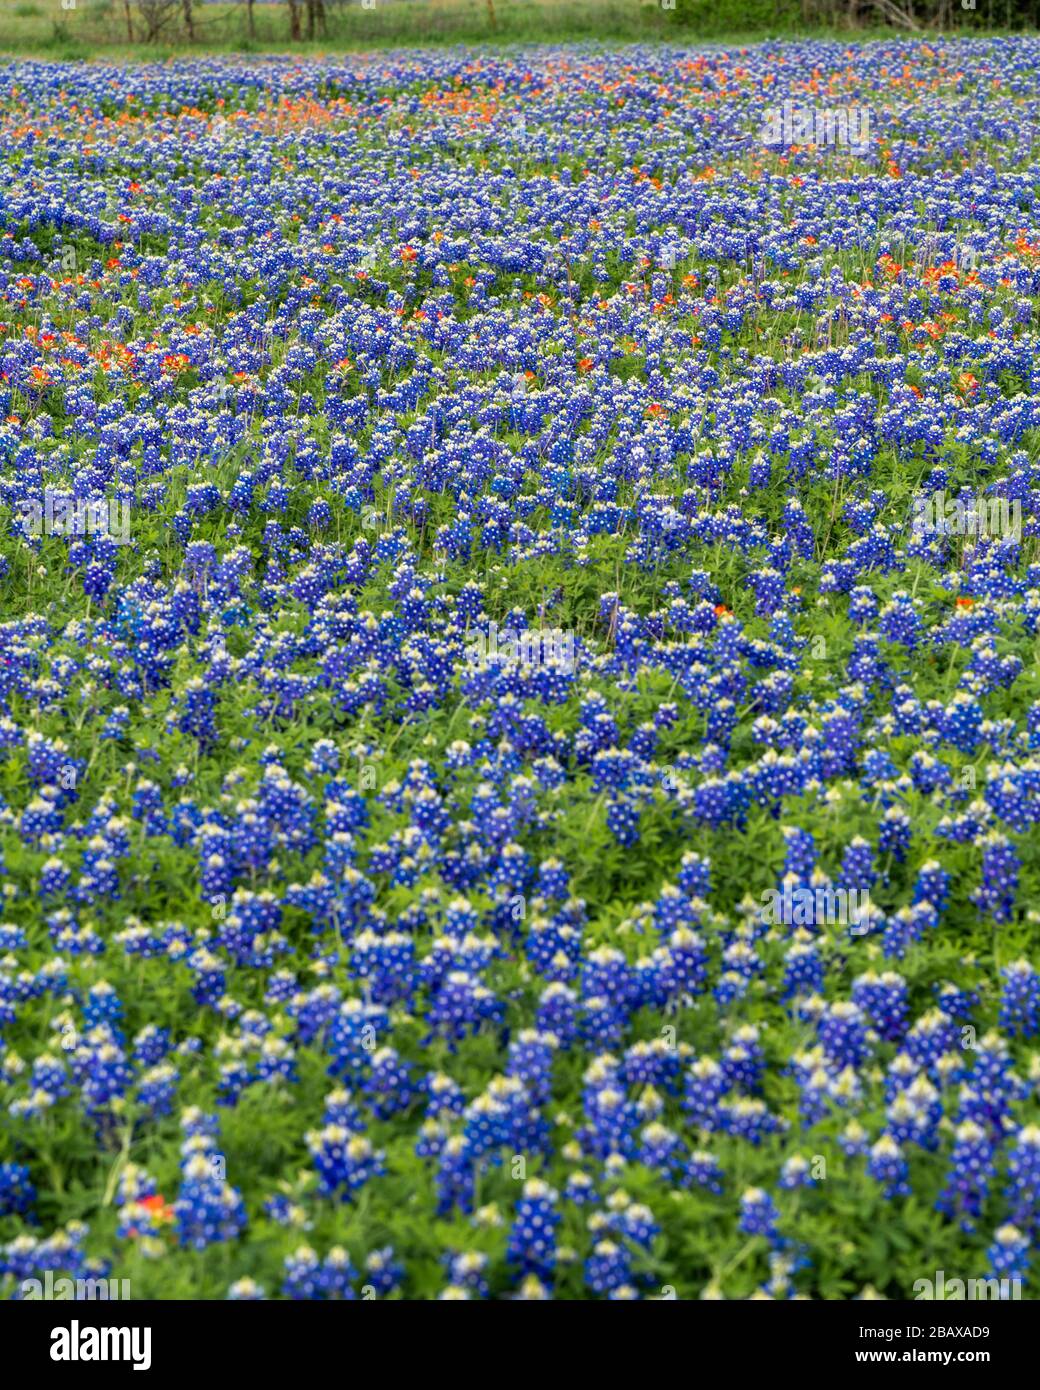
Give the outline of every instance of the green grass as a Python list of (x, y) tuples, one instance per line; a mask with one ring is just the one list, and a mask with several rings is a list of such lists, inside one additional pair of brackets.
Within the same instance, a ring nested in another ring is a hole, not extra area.
[[(493, 19), (487, 0), (375, 0), (375, 8), (365, 10), (358, 0), (329, 7), (327, 35), (313, 40), (290, 41), (287, 5), (257, 3), (254, 9), (254, 35), (249, 36), (245, 4), (205, 4), (196, 9), (196, 41), (189, 45), (178, 26), (154, 44), (128, 43), (123, 8), (111, 0), (75, 0), (75, 9), (63, 9), (59, 0), (4, 1), (0, 5), (0, 54), (64, 59), (165, 59), (184, 53), (229, 53), (295, 52), (312, 55), (370, 48), (428, 46), (443, 43), (594, 42), (704, 42), (736, 44), (793, 34), (862, 39), (898, 32), (887, 28), (839, 30), (802, 25), (795, 0), (749, 6), (730, 0), (688, 0), (679, 13), (662, 8), (660, 0), (493, 0)], [(135, 35), (142, 28), (135, 14)]]

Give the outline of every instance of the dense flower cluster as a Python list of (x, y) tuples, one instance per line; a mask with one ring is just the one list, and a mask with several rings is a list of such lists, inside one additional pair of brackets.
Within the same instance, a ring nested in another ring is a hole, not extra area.
[[(1037, 971), (1040, 796), (1040, 334), (1040, 41), (1021, 39), (767, 45), (734, 51), (552, 49), (76, 67), (30, 62), (0, 66), (0, 1104), (0, 1294), (53, 1270), (75, 1278), (133, 1260), (138, 1296), (259, 1298), (843, 1297), (867, 1287), (905, 1298), (941, 1248), (948, 1273), (1025, 1279), (1040, 1228), (1040, 976)], [(802, 100), (860, 113), (856, 143), (765, 140), (776, 110)]]

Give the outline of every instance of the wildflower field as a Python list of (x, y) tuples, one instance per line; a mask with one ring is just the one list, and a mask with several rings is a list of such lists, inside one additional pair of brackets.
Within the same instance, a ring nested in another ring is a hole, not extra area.
[(1040, 1226), (1040, 544), (1040, 39), (777, 43), (701, 53), (680, 47), (467, 49), (307, 58), (192, 58), (148, 65), (6, 62), (0, 82), (0, 1297), (23, 1300), (45, 1280), (126, 1279), (135, 1298), (915, 1299), (944, 1274), (1035, 1297)]

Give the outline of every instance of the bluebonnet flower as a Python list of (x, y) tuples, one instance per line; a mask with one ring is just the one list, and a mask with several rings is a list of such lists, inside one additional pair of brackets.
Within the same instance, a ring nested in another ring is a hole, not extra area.
[(868, 1050), (867, 1030), (861, 1008), (854, 1001), (839, 1001), (829, 1007), (821, 1017), (819, 1029), (820, 1042), (829, 1058), (837, 1066), (850, 1065), (859, 1066), (866, 1057)]
[(776, 1244), (779, 1239), (777, 1228), (779, 1213), (770, 1195), (761, 1188), (749, 1188), (740, 1197), (740, 1211), (739, 1228), (744, 1234), (754, 1236), (763, 1236), (772, 1244)]
[(28, 1166), (9, 1162), (0, 1165), (0, 1215), (31, 1213), (36, 1200), (36, 1190), (30, 1179), (30, 1170)]
[(1000, 1011), (1000, 1026), (1014, 1036), (1033, 1037), (1040, 1029), (1040, 976), (1030, 963), (1023, 958), (1002, 969), (1001, 976), (1004, 982)]
[(472, 1251), (459, 1254), (445, 1253), (444, 1261), (450, 1280), (449, 1288), (464, 1290), (469, 1295), (482, 1299), (489, 1297), (489, 1288), (486, 1276), (488, 1257), (482, 1252)]
[(317, 1170), (322, 1192), (328, 1195), (350, 1195), (374, 1177), (385, 1171), (383, 1155), (374, 1149), (370, 1140), (364, 1136), (354, 1135), (341, 1125), (329, 1124), (322, 1129), (309, 1132), (305, 1138)]
[(1012, 1220), (1014, 1225), (1030, 1233), (1035, 1233), (1040, 1225), (1040, 1126), (1030, 1124), (1022, 1127), (1018, 1132), (1008, 1154), (1007, 1165), (1008, 1182), (1006, 1194), (1012, 1206)]
[(179, 1243), (197, 1250), (203, 1249), (210, 1243), (236, 1239), (246, 1227), (246, 1212), (241, 1194), (216, 1175), (210, 1158), (204, 1154), (197, 1154), (186, 1161), (180, 1192), (173, 1206)]
[(982, 911), (992, 917), (996, 923), (1010, 922), (1018, 883), (1020, 862), (1018, 852), (1006, 836), (994, 832), (983, 838), (982, 878), (980, 885), (972, 897)]
[(996, 1232), (993, 1241), (987, 1252), (989, 1264), (988, 1278), (1001, 1281), (1001, 1297), (1019, 1295), (1015, 1294), (1008, 1295), (1003, 1292), (1003, 1281), (1009, 1279), (1020, 1285), (1020, 1281), (1024, 1281), (1030, 1265), (1030, 1243), (1027, 1237), (1012, 1224), (1001, 1226)]
[(318, 1255), (311, 1247), (301, 1246), (292, 1254), (285, 1258), (284, 1267), (285, 1271), (282, 1292), (285, 1297), (296, 1300), (312, 1300), (320, 1297), (322, 1268)]
[(399, 1288), (405, 1277), (405, 1268), (396, 1258), (392, 1247), (388, 1246), (377, 1250), (370, 1251), (365, 1258), (363, 1279), (366, 1289), (370, 1287), (378, 1297), (387, 1296)]
[(319, 1297), (330, 1300), (352, 1300), (357, 1298), (352, 1285), (357, 1276), (346, 1250), (340, 1246), (334, 1246), (327, 1253), (316, 1280)]
[(532, 1273), (544, 1280), (551, 1279), (556, 1264), (555, 1232), (560, 1220), (557, 1204), (557, 1194), (544, 1181), (533, 1179), (525, 1183), (517, 1208), (509, 1239), (507, 1258), (525, 1273)]
[(899, 1143), (890, 1135), (885, 1134), (870, 1149), (867, 1170), (870, 1177), (884, 1186), (884, 1194), (887, 1200), (899, 1196), (909, 1195), (908, 1166)]
[(593, 1294), (609, 1294), (630, 1283), (631, 1279), (631, 1256), (626, 1248), (609, 1239), (604, 1239), (596, 1243), (585, 1263), (585, 1283)]
[(982, 1127), (971, 1119), (957, 1126), (946, 1183), (936, 1203), (938, 1209), (946, 1215), (959, 1217), (962, 1230), (973, 1232), (988, 1192), (994, 1169), (995, 1145)]
[(236, 1281), (229, 1286), (227, 1297), (229, 1301), (262, 1301), (266, 1298), (264, 1287), (249, 1277), (245, 1277)]
[(372, 1055), (370, 1071), (363, 1082), (363, 1089), (374, 1114), (380, 1118), (386, 1118), (411, 1106), (415, 1096), (415, 1086), (411, 1079), (411, 1069), (408, 1063), (402, 1062), (395, 1049), (387, 1047), (378, 1050)]

